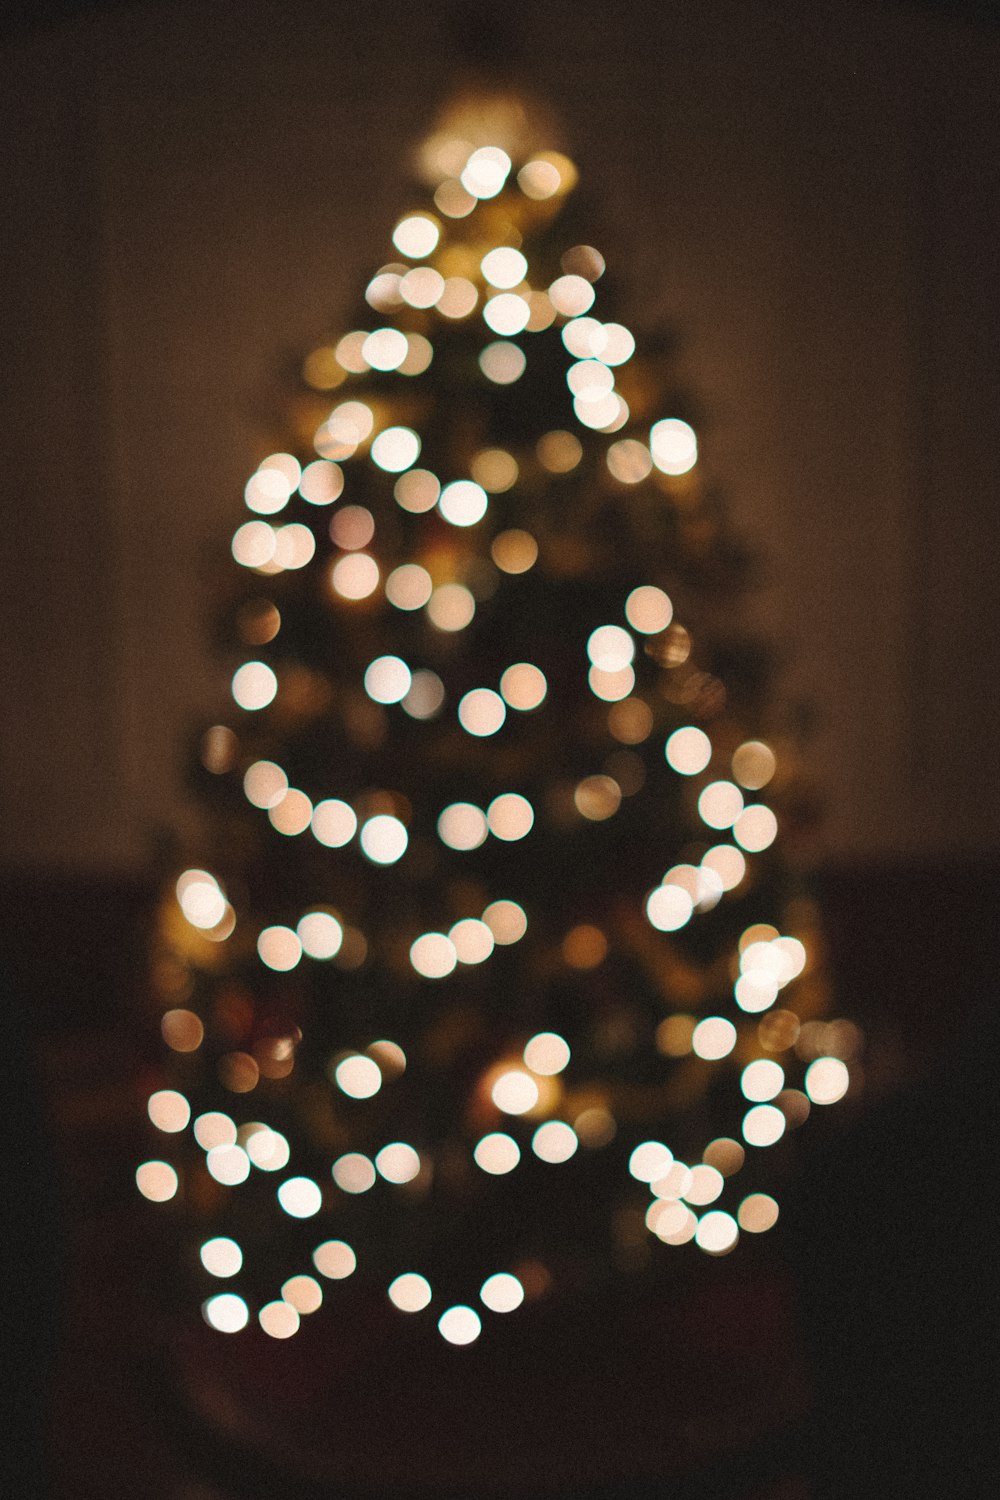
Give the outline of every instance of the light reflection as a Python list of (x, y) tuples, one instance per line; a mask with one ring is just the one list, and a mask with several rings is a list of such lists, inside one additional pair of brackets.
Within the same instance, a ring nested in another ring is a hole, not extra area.
[(434, 351), (431, 342), (421, 334), (410, 332), (407, 336), (408, 346), (407, 353), (399, 368), (399, 373), (409, 377), (414, 377), (424, 372), (429, 366), (433, 358)]
[(720, 1137), (709, 1143), (702, 1154), (703, 1160), (706, 1164), (713, 1166), (725, 1177), (733, 1175), (740, 1170), (744, 1163), (746, 1154), (742, 1145), (737, 1141), (729, 1137)]
[(606, 820), (611, 817), (618, 811), (622, 798), (621, 790), (617, 782), (609, 776), (599, 774), (586, 777), (576, 786), (573, 796), (577, 811), (587, 820), (597, 822)]
[(237, 1139), (237, 1129), (234, 1121), (227, 1115), (221, 1112), (209, 1111), (198, 1116), (194, 1125), (194, 1133), (196, 1141), (206, 1152), (216, 1146), (226, 1144), (234, 1144)]
[(556, 152), (543, 152), (528, 161), (517, 174), (518, 185), (526, 197), (539, 201), (569, 192), (575, 184), (578, 174), (575, 166), (566, 156)]
[(612, 736), (622, 744), (631, 745), (642, 743), (649, 735), (653, 726), (653, 715), (648, 705), (641, 698), (627, 697), (626, 699), (614, 702), (608, 713), (608, 727)]
[(540, 669), (529, 663), (523, 662), (514, 664), (505, 670), (500, 679), (500, 692), (507, 704), (518, 711), (527, 712), (539, 707), (544, 700), (547, 692), (547, 681)]
[(589, 1149), (595, 1150), (609, 1144), (615, 1137), (617, 1130), (615, 1119), (608, 1109), (596, 1104), (585, 1109), (574, 1119), (573, 1125), (580, 1144)]
[(633, 629), (645, 634), (655, 634), (665, 629), (670, 623), (673, 616), (673, 607), (669, 596), (662, 590), (654, 586), (646, 585), (633, 589), (626, 600), (625, 609), (626, 618)]
[(524, 1048), (523, 1055), (526, 1065), (535, 1073), (546, 1076), (556, 1075), (564, 1070), (570, 1059), (570, 1047), (561, 1035), (551, 1032), (541, 1032), (532, 1037)]
[(516, 249), (506, 246), (500, 246), (488, 252), (481, 261), (481, 270), (484, 278), (492, 287), (503, 290), (513, 289), (521, 283), (527, 275), (528, 263), (523, 254)]
[(253, 805), (261, 809), (267, 810), (277, 805), (288, 791), (288, 778), (280, 766), (270, 761), (256, 761), (248, 768), (243, 779), (244, 791), (248, 801)]
[(651, 892), (646, 901), (646, 915), (651, 925), (659, 931), (669, 932), (678, 930), (686, 924), (694, 911), (694, 904), (689, 893), (681, 887), (673, 884), (659, 886)]
[(667, 1017), (659, 1023), (655, 1035), (657, 1050), (665, 1056), (678, 1057), (688, 1055), (692, 1049), (692, 1039), (696, 1021), (692, 1015), (676, 1014)]
[(260, 1170), (269, 1172), (283, 1170), (290, 1158), (290, 1148), (287, 1140), (281, 1133), (266, 1127), (257, 1128), (247, 1134), (243, 1144), (251, 1163)]
[(277, 542), (275, 529), (264, 521), (250, 521), (241, 525), (234, 534), (231, 545), (231, 549), (234, 559), (242, 566), (249, 568), (260, 568), (269, 563), (274, 558)]
[(713, 1166), (702, 1163), (690, 1169), (690, 1179), (681, 1195), (691, 1206), (704, 1206), (715, 1201), (723, 1191), (724, 1183), (723, 1175)]

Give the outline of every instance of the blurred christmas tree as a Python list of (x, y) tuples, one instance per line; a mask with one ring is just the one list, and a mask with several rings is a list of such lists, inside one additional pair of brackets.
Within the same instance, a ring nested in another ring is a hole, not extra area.
[(852, 1028), (819, 1020), (826, 1001), (812, 911), (780, 849), (795, 821), (795, 753), (782, 753), (783, 721), (769, 699), (767, 659), (744, 625), (747, 562), (699, 465), (696, 435), (664, 354), (643, 357), (616, 312), (603, 256), (585, 240), (572, 161), (547, 146), (515, 97), (464, 97), (418, 152), (419, 189), (392, 233), (392, 259), (370, 279), (355, 330), (309, 354), (280, 442), (252, 474), (232, 550), (246, 583), (227, 618), (229, 648), (238, 643), (231, 719), (203, 737), (200, 774), (215, 821), (203, 868), (185, 870), (164, 901), (155, 973), (171, 1075), (149, 1100), (150, 1119), (177, 1150), (138, 1169), (143, 1194), (185, 1206), (191, 1270), (211, 1326), (235, 1332), (253, 1311), (268, 1334), (285, 1337), (353, 1272), (377, 1279), (401, 1312), (428, 1308), (452, 1343), (476, 1337), (484, 1308), (502, 1313), (547, 1290), (642, 1264), (658, 1241), (717, 1254), (774, 1223), (778, 1206), (766, 1187), (787, 1129), (845, 1092)]

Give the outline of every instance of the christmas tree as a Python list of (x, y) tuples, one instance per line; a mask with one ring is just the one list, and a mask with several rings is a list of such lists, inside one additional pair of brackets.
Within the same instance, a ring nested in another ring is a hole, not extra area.
[(234, 1333), (253, 1315), (271, 1336), (288, 1337), (353, 1275), (376, 1280), (399, 1311), (432, 1318), (450, 1343), (475, 1339), (486, 1315), (671, 1254), (721, 1254), (776, 1222), (772, 1177), (788, 1129), (847, 1090), (852, 1027), (822, 1020), (826, 997), (813, 911), (783, 848), (796, 822), (797, 760), (770, 690), (767, 655), (745, 623), (748, 559), (700, 462), (694, 420), (661, 344), (644, 353), (618, 315), (611, 276), (588, 234), (573, 162), (538, 137), (518, 99), (464, 97), (418, 151), (418, 183), (348, 332), (308, 354), (276, 444), (263, 445), (231, 547), (242, 581), (224, 619), (233, 667), (230, 714), (203, 736), (199, 777), (212, 818), (198, 865), (173, 878), (163, 904), (154, 974), (169, 1072), (147, 1105), (160, 1145), (137, 1174), (145, 1197), (184, 1208), (190, 1273), (210, 1326)]

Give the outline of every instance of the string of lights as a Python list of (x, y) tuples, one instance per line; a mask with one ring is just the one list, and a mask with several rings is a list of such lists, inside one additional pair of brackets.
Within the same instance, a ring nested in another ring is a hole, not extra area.
[(248, 480), (231, 550), (242, 582), (232, 617), (231, 711), (201, 739), (201, 773), (214, 818), (210, 858), (172, 879), (162, 905), (154, 969), (166, 1063), (147, 1109), (160, 1146), (137, 1170), (138, 1191), (189, 1226), (189, 1270), (211, 1328), (235, 1334), (253, 1318), (270, 1337), (289, 1338), (353, 1275), (375, 1278), (400, 1314), (429, 1314), (448, 1343), (473, 1342), (484, 1321), (592, 1276), (636, 1269), (658, 1245), (721, 1255), (773, 1226), (780, 1211), (767, 1172), (791, 1129), (847, 1093), (861, 1036), (851, 1022), (829, 1020), (818, 921), (780, 837), (795, 818), (797, 753), (772, 702), (762, 650), (740, 627), (745, 564), (704, 468), (695, 427), (657, 357), (644, 358), (616, 311), (604, 256), (577, 236), (577, 168), (562, 151), (535, 148), (517, 100), (460, 102), (418, 152), (419, 187), (391, 233), (392, 257), (367, 283), (359, 326), (309, 352), (278, 450), (264, 453)]

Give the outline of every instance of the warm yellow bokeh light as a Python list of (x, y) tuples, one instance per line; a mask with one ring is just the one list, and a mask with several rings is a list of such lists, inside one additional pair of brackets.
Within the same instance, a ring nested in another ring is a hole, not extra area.
[(538, 545), (532, 534), (517, 528), (512, 528), (496, 535), (491, 544), (491, 555), (497, 567), (506, 574), (517, 575), (529, 571), (538, 558)]
[(407, 830), (400, 820), (389, 814), (377, 814), (366, 821), (361, 828), (360, 843), (365, 856), (374, 863), (384, 865), (396, 863), (405, 853), (408, 842)]
[(692, 1037), (692, 1048), (696, 1055), (706, 1060), (717, 1060), (729, 1055), (735, 1046), (737, 1038), (736, 1028), (728, 1019), (718, 1016), (709, 1016), (700, 1021), (694, 1030)]
[(493, 1312), (502, 1314), (515, 1310), (521, 1305), (524, 1299), (524, 1288), (518, 1278), (508, 1273), (498, 1273), (489, 1277), (483, 1284), (480, 1291), (481, 1301)]
[(191, 1118), (191, 1107), (184, 1095), (174, 1090), (159, 1090), (150, 1095), (147, 1104), (148, 1115), (153, 1125), (165, 1133), (175, 1133), (185, 1130)]
[(332, 1164), (332, 1177), (336, 1184), (342, 1191), (352, 1195), (358, 1195), (370, 1190), (376, 1181), (377, 1175), (372, 1161), (362, 1153), (353, 1152), (344, 1154)]
[(534, 824), (534, 811), (529, 801), (518, 793), (504, 793), (493, 799), (487, 810), (487, 820), (490, 832), (498, 839), (508, 842), (515, 842), (527, 836)]
[(437, 823), (438, 836), (444, 844), (453, 849), (465, 851), (479, 847), (485, 840), (488, 834), (488, 824), (485, 812), (471, 803), (454, 803), (445, 808), (439, 816)]
[(357, 1263), (356, 1256), (352, 1248), (343, 1240), (329, 1240), (318, 1245), (312, 1255), (314, 1267), (326, 1278), (337, 1280), (345, 1279), (354, 1273)]
[(167, 1202), (175, 1196), (178, 1190), (178, 1176), (175, 1170), (169, 1163), (154, 1160), (142, 1163), (136, 1170), (135, 1179), (139, 1192), (150, 1202)]
[(513, 1138), (503, 1132), (496, 1132), (487, 1135), (480, 1139), (473, 1152), (474, 1160), (480, 1169), (490, 1175), (504, 1175), (515, 1169), (520, 1160), (520, 1150)]
[(241, 1270), (243, 1263), (243, 1253), (237, 1242), (227, 1237), (215, 1237), (203, 1243), (199, 1253), (202, 1264), (208, 1273), (219, 1278), (227, 1278), (237, 1274)]
[(423, 259), (432, 253), (436, 247), (440, 236), (440, 228), (436, 221), (428, 215), (416, 214), (404, 218), (397, 224), (392, 236), (393, 245), (404, 255), (411, 259)]
[(417, 1273), (410, 1272), (402, 1274), (394, 1279), (388, 1288), (388, 1295), (393, 1304), (398, 1310), (409, 1313), (416, 1313), (427, 1307), (432, 1299), (432, 1289), (427, 1279)]
[(475, 600), (470, 590), (463, 584), (453, 582), (443, 584), (434, 590), (426, 607), (428, 618), (437, 629), (447, 633), (455, 633), (467, 627), (475, 616)]
[(527, 929), (527, 918), (523, 909), (518, 903), (507, 900), (498, 900), (489, 904), (482, 914), (482, 919), (490, 929), (497, 945), (506, 946), (517, 942), (524, 936)]
[(381, 1070), (373, 1059), (365, 1055), (355, 1054), (342, 1060), (335, 1069), (335, 1082), (343, 1093), (354, 1099), (367, 1099), (374, 1096), (380, 1090), (382, 1083)]
[(457, 956), (455, 946), (447, 936), (441, 933), (429, 932), (416, 939), (410, 947), (410, 962), (415, 971), (424, 978), (439, 979), (448, 976), (456, 968)]

